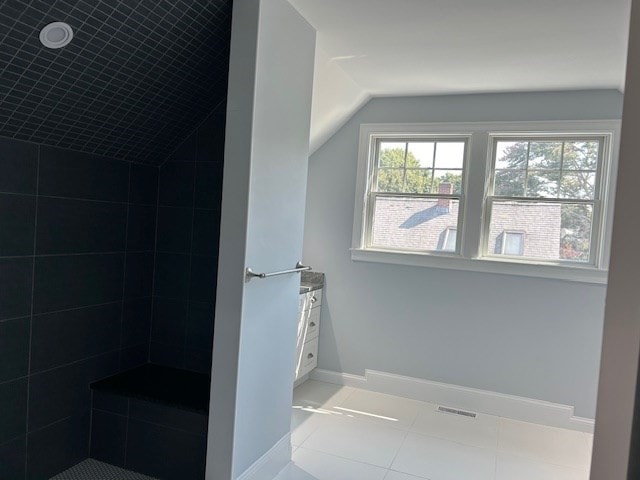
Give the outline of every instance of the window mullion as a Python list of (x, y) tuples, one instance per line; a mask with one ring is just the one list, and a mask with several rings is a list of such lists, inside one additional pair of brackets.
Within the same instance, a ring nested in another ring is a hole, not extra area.
[(485, 202), (485, 186), (488, 179), (489, 163), (489, 134), (485, 132), (474, 132), (469, 140), (468, 145), (467, 163), (465, 167), (465, 183), (463, 204), (463, 213), (458, 230), (461, 244), (460, 255), (467, 258), (477, 258), (481, 255), (482, 243), (481, 239), (483, 228), (483, 220), (485, 216), (484, 206)]

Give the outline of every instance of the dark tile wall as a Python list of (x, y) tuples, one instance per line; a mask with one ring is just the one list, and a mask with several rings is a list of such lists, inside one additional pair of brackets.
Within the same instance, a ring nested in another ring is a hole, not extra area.
[(154, 363), (206, 373), (210, 373), (213, 336), (219, 236), (226, 107), (222, 106), (211, 114), (207, 119), (160, 168), (158, 204), (158, 220), (150, 359)]
[(166, 406), (156, 403), (94, 391), (92, 416), (91, 445), (91, 457), (101, 461), (156, 477), (168, 480), (199, 480), (204, 478), (207, 439), (206, 438), (208, 415)]
[(147, 362), (151, 321), (158, 168), (0, 138), (0, 479), (45, 479), (87, 457), (89, 453), (90, 397), (89, 382)]

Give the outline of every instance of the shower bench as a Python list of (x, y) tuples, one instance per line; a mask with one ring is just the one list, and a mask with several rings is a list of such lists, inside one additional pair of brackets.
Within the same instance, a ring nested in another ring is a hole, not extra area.
[(152, 364), (146, 364), (131, 370), (117, 374), (92, 384), (92, 409), (90, 451), (91, 458), (164, 480), (204, 480), (210, 386), (210, 377), (204, 374)]

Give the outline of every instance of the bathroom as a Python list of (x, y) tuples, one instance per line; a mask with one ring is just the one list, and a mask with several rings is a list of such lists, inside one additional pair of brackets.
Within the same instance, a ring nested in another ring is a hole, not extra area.
[[(638, 255), (626, 239), (635, 237), (632, 210), (636, 166), (624, 124), (633, 124), (638, 86), (633, 54), (626, 68), (629, 19), (632, 49), (640, 26), (640, 8), (629, 0), (566, 2), (542, 1), (544, 9), (523, 1), (434, 2), (367, 0), (0, 0), (0, 480), (272, 480), (433, 480), (626, 479), (637, 370), (638, 330), (624, 312), (638, 300), (626, 293)], [(548, 203), (552, 206), (528, 224), (492, 225), (493, 205)], [(566, 178), (586, 179), (586, 185), (559, 193)], [(505, 170), (514, 190), (501, 194), (495, 188)], [(524, 59), (538, 65), (524, 77), (516, 67)], [(539, 195), (527, 197), (534, 174)], [(543, 248), (531, 249), (535, 228)], [(568, 227), (564, 207), (573, 207)], [(578, 13), (583, 23), (565, 21)]]

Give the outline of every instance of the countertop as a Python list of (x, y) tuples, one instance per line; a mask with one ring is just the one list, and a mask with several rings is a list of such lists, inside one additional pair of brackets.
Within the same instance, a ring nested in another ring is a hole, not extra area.
[(311, 271), (303, 271), (301, 275), (300, 294), (308, 293), (308, 292), (321, 289), (324, 287), (324, 273)]

